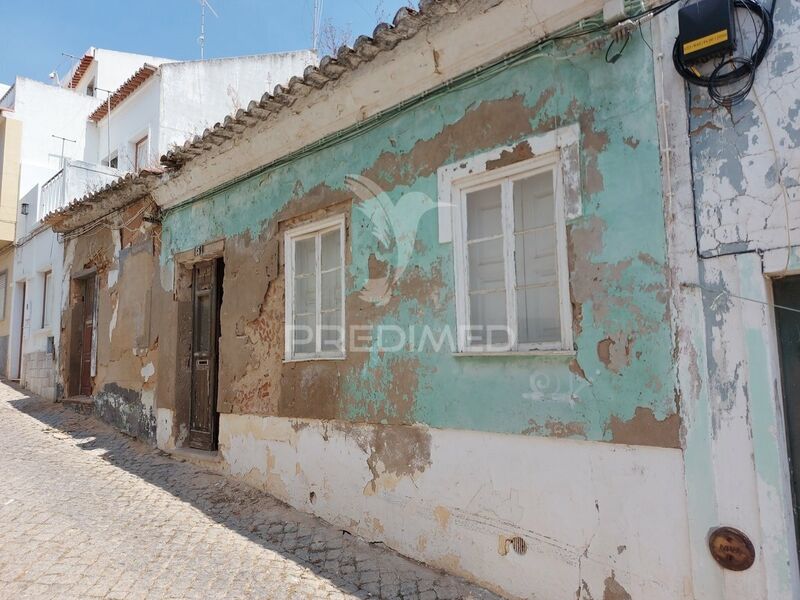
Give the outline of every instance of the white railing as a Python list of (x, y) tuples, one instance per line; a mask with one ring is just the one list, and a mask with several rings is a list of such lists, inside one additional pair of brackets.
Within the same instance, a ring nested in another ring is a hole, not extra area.
[(121, 172), (115, 169), (82, 161), (69, 161), (58, 173), (42, 185), (36, 217), (36, 221), (41, 221), (50, 213), (62, 208), (68, 204), (102, 188), (121, 176)]

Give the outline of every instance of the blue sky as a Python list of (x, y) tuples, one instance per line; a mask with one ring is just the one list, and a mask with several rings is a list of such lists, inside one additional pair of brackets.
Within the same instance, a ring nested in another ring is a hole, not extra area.
[[(61, 75), (71, 67), (72, 61), (61, 53), (79, 56), (91, 46), (177, 59), (197, 59), (200, 12), (199, 0), (0, 0), (0, 82), (11, 83), (17, 74), (47, 82), (48, 74), (56, 68)], [(209, 0), (220, 17), (206, 16), (206, 57), (210, 58), (307, 48), (311, 45), (313, 0)], [(390, 20), (400, 6), (407, 5), (409, 0), (324, 0), (324, 20), (341, 33), (356, 35), (372, 32), (379, 15)]]

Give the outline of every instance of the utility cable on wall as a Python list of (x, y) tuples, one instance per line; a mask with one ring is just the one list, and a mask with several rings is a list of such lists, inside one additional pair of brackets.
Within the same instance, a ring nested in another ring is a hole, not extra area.
[(732, 0), (739, 33), (736, 47), (747, 48), (739, 19), (738, 8), (748, 11), (754, 30), (754, 38), (750, 51), (743, 54), (737, 54), (733, 52), (717, 61), (710, 73), (706, 74), (702, 73), (695, 63), (685, 58), (685, 40), (678, 37), (673, 48), (673, 62), (676, 70), (687, 82), (707, 89), (710, 98), (717, 104), (728, 108), (743, 101), (748, 95), (754, 84), (756, 71), (764, 59), (773, 39), (775, 0), (769, 9), (756, 0)]

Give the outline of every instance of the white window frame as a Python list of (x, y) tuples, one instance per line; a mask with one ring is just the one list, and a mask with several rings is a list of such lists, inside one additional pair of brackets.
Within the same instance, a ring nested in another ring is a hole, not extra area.
[[(138, 173), (149, 165), (150, 158), (150, 137), (149, 131), (133, 142), (133, 172)], [(148, 165), (143, 164), (139, 164), (139, 147), (143, 145), (145, 154), (144, 157), (148, 164)]]
[(51, 321), (52, 303), (54, 301), (53, 292), (53, 273), (52, 269), (41, 272), (42, 280), (42, 304), (41, 327), (42, 330), (49, 329), (52, 325)]
[[(328, 360), (340, 360), (346, 358), (345, 305), (345, 254), (346, 228), (344, 214), (298, 226), (286, 231), (284, 238), (285, 276), (285, 361)], [(295, 353), (293, 346), (294, 337), (292, 327), (294, 323), (295, 287), (295, 242), (310, 238), (316, 238), (316, 277), (315, 292), (316, 351), (312, 353)], [(320, 330), (322, 313), (321, 308), (321, 238), (323, 234), (338, 230), (340, 235), (341, 293), (341, 310), (342, 352), (322, 351)]]
[[(579, 216), (583, 213), (580, 193), (579, 128), (575, 125), (522, 140), (532, 148), (534, 158), (487, 171), (486, 164), (514, 150), (513, 146), (497, 149), (439, 169), (439, 218), (441, 243), (453, 242), (456, 292), (456, 304), (458, 352), (463, 354), (554, 353), (574, 353), (572, 308), (569, 291), (569, 277), (566, 230), (566, 222)], [(507, 322), (513, 338), (517, 336), (516, 288), (514, 263), (513, 184), (515, 180), (523, 179), (548, 171), (553, 171), (555, 211), (556, 249), (561, 337), (557, 342), (519, 344), (515, 338), (506, 345), (477, 346), (469, 344), (469, 297), (467, 268), (466, 193), (501, 184), (502, 189), (502, 225), (504, 237), (504, 261)]]

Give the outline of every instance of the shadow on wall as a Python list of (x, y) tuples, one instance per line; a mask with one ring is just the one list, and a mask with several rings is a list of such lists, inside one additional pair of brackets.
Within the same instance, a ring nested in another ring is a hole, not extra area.
[(25, 396), (8, 403), (16, 409), (50, 428), (67, 434), (78, 448), (89, 451), (105, 450), (101, 457), (111, 464), (140, 478), (202, 511), (206, 516), (249, 540), (298, 564), (325, 578), (344, 592), (362, 594), (369, 592), (371, 597), (400, 597), (399, 589), (386, 593), (385, 582), (396, 582), (391, 586), (414, 590), (413, 596), (438, 588), (446, 589), (452, 594), (447, 597), (493, 599), (498, 597), (488, 592), (475, 588), (455, 577), (431, 570), (394, 553), (381, 544), (373, 544), (334, 527), (321, 519), (298, 511), (264, 493), (203, 470), (189, 463), (178, 462), (163, 452), (123, 435), (106, 424), (40, 398)]

